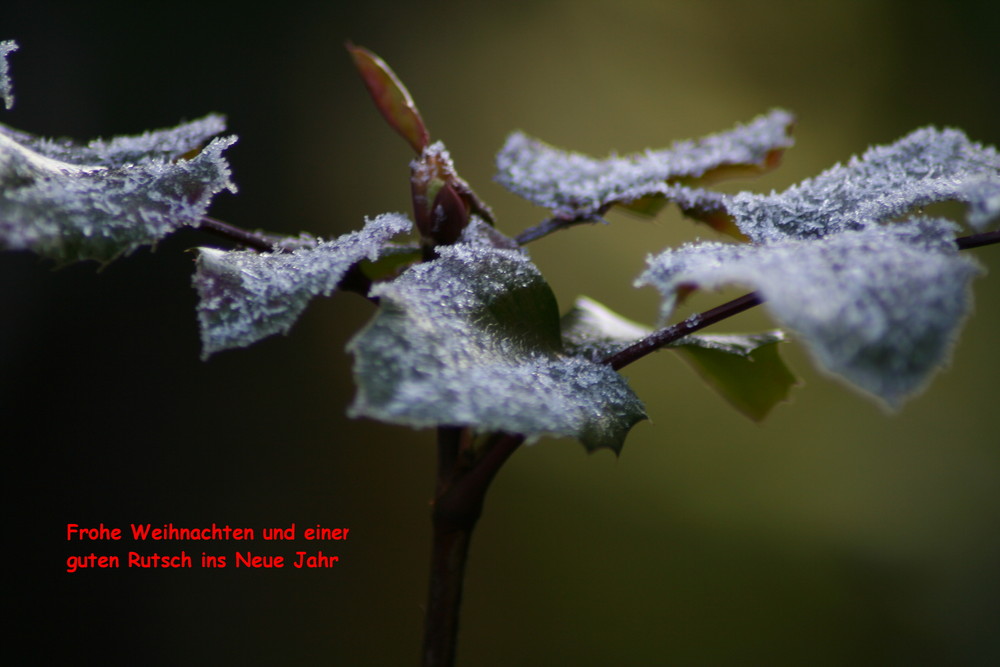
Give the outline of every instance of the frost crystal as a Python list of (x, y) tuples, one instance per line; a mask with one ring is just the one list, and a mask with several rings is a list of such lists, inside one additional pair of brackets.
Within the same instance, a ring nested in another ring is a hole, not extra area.
[(381, 255), (389, 238), (412, 229), (411, 221), (401, 214), (384, 214), (368, 222), (363, 229), (317, 245), (289, 252), (260, 253), (250, 250), (224, 251), (201, 247), (194, 280), (200, 298), (198, 310), (204, 358), (225, 349), (247, 346), (273, 334), (287, 333), (313, 297), (332, 293), (351, 266), (364, 259), (375, 260)]
[(672, 185), (698, 179), (721, 177), (727, 171), (737, 171), (750, 167), (761, 170), (772, 166), (781, 150), (793, 144), (788, 131), (794, 119), (787, 111), (775, 110), (731, 131), (708, 136), (696, 141), (677, 142), (671, 148), (619, 158), (594, 159), (581, 154), (559, 150), (520, 133), (512, 134), (497, 156), (497, 181), (513, 192), (552, 211), (555, 217), (565, 220), (585, 220), (598, 218), (611, 204), (624, 204), (655, 195), (665, 196), (674, 191)]
[(175, 128), (78, 146), (68, 142), (41, 139), (0, 126), (0, 248), (8, 250), (30, 250), (60, 262), (90, 259), (105, 261), (155, 241), (184, 225), (198, 226), (214, 195), (224, 189), (235, 192), (229, 168), (221, 152), (237, 140), (233, 137), (215, 139), (193, 157), (183, 157), (199, 149), (204, 141), (225, 129), (221, 117), (211, 116)]
[(521, 252), (461, 244), (439, 248), (440, 259), (411, 267), (396, 280), (375, 286), (371, 293), (381, 299), (379, 313), (348, 345), (354, 355), (358, 393), (350, 414), (416, 427), (447, 425), (469, 426), (480, 432), (504, 431), (522, 434), (531, 441), (544, 434), (576, 437), (589, 449), (608, 447), (618, 450), (631, 426), (645, 417), (642, 405), (622, 377), (607, 367), (563, 351), (554, 296), (534, 266)]
[(68, 141), (36, 137), (6, 128), (1, 130), (24, 147), (50, 158), (76, 165), (92, 165), (110, 168), (128, 167), (137, 164), (154, 161), (172, 162), (199, 148), (211, 139), (225, 131), (225, 118), (216, 114), (211, 114), (200, 119), (185, 123), (177, 127), (145, 132), (141, 135), (116, 137), (106, 141), (99, 139), (93, 140), (84, 145), (78, 145)]
[(742, 232), (755, 242), (766, 242), (788, 238), (817, 238), (847, 230), (860, 229), (901, 216), (916, 208), (943, 201), (956, 200), (968, 204), (967, 219), (970, 225), (982, 230), (1000, 214), (1000, 157), (994, 147), (972, 143), (960, 130), (923, 128), (890, 145), (873, 147), (859, 158), (852, 158), (846, 166), (836, 166), (779, 194), (763, 195), (748, 193), (726, 196), (690, 189), (684, 191), (682, 208), (723, 210), (732, 217)]
[(516, 250), (520, 247), (515, 241), (506, 236), (494, 227), (482, 220), (479, 216), (474, 215), (470, 217), (469, 223), (462, 231), (458, 240), (460, 244), (475, 245), (505, 249)]
[(19, 48), (16, 42), (11, 40), (0, 41), (0, 99), (2, 99), (6, 109), (13, 108), (14, 100), (12, 80), (9, 73), (9, 66), (7, 60), (8, 55)]
[(710, 289), (735, 282), (756, 289), (766, 300), (766, 305), (780, 322), (799, 333), (821, 366), (885, 400), (890, 406), (897, 407), (903, 399), (921, 388), (935, 368), (943, 364), (959, 326), (970, 308), (969, 283), (978, 270), (972, 259), (959, 255), (953, 240), (955, 225), (947, 220), (919, 218), (904, 223), (846, 231), (820, 240), (787, 238), (762, 245), (707, 243), (685, 246), (650, 259), (649, 267), (636, 284), (652, 284), (665, 295), (665, 311), (672, 309), (677, 288), (686, 284)]

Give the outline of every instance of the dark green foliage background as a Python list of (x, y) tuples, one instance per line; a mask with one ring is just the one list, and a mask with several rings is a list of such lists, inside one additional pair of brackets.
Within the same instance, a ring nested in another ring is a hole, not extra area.
[[(434, 456), (433, 435), (344, 417), (352, 392), (345, 342), (372, 312), (356, 295), (339, 295), (314, 306), (289, 336), (199, 362), (189, 248), (211, 240), (189, 231), (98, 272), (90, 265), (55, 271), (29, 255), (0, 256), (0, 390), (8, 506), (6, 556), (15, 624), (7, 647), (22, 665), (68, 657), (103, 664), (413, 664), (420, 644)], [(213, 111), (225, 112), (241, 141), (228, 152), (242, 193), (218, 197), (215, 216), (243, 226), (334, 235), (359, 227), (363, 216), (408, 209), (407, 146), (383, 126), (341, 46), (347, 37), (383, 55), (410, 87), (435, 137), (445, 139), (462, 173), (494, 207), (506, 232), (517, 232), (543, 215), (492, 185), (492, 155), (512, 128), (588, 153), (627, 152), (726, 128), (778, 104), (798, 113), (797, 144), (776, 174), (740, 187), (778, 189), (927, 123), (962, 127), (973, 139), (999, 144), (1000, 69), (994, 41), (1000, 22), (995, 3), (576, 2), (287, 4), (260, 12), (247, 5), (156, 5), (31, 2), (3, 8), (0, 38), (18, 39), (22, 49), (11, 57), (17, 103), (1, 120), (22, 130), (84, 139), (166, 126)], [(996, 663), (1000, 656), (1000, 438), (997, 421), (1000, 255), (993, 246), (975, 252), (993, 274), (977, 283), (978, 311), (966, 327), (950, 370), (894, 417), (815, 373), (799, 347), (784, 350), (809, 385), (759, 427), (724, 406), (679, 360), (664, 352), (628, 371), (653, 420), (637, 426), (620, 459), (565, 441), (545, 441), (517, 453), (495, 483), (471, 555), (459, 657), (467, 665)], [(353, 530), (333, 572), (63, 571), (65, 523), (166, 522), (262, 526), (319, 523)], [(705, 232), (669, 212), (650, 223), (626, 217), (544, 239), (531, 250), (565, 309), (582, 292), (647, 323), (656, 315), (655, 293), (630, 289), (646, 254)], [(767, 317), (755, 311), (718, 330), (764, 329)], [(696, 296), (691, 308), (707, 309), (725, 296)]]

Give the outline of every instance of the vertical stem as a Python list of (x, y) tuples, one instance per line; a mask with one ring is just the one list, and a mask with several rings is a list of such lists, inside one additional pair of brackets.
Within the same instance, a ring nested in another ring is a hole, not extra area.
[(454, 666), (462, 591), (469, 547), (474, 528), (481, 514), (486, 492), (497, 471), (524, 440), (520, 436), (499, 434), (488, 441), (478, 456), (462, 456), (469, 451), (456, 451), (471, 436), (467, 429), (441, 427), (438, 431), (438, 473), (433, 514), (433, 540), (428, 598), (425, 614), (425, 630), (422, 663), (423, 667), (450, 667)]
[(448, 525), (434, 517), (432, 557), (422, 661), (423, 667), (451, 667), (454, 663), (457, 638), (459, 614), (466, 563), (473, 526), (462, 528)]

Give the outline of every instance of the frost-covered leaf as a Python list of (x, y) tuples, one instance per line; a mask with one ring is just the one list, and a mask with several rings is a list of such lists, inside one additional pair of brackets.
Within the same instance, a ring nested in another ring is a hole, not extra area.
[(784, 340), (784, 334), (778, 330), (759, 334), (733, 335), (690, 335), (676, 342), (672, 346), (704, 380), (741, 413), (755, 421), (763, 420), (777, 404), (787, 400), (797, 381), (778, 353), (778, 343)]
[(961, 130), (922, 128), (890, 145), (873, 147), (859, 158), (852, 158), (846, 166), (838, 165), (779, 194), (740, 193), (730, 196), (684, 187), (676, 189), (673, 196), (680, 206), (695, 217), (714, 216), (718, 219), (730, 218), (747, 237), (759, 243), (788, 238), (819, 238), (843, 231), (863, 228), (899, 217), (914, 209), (938, 202), (954, 200), (968, 204), (967, 222), (977, 229), (983, 229), (1000, 215), (1000, 156), (995, 148), (971, 142)]
[(191, 158), (185, 158), (225, 127), (221, 117), (211, 116), (175, 128), (78, 146), (68, 142), (41, 139), (0, 126), (0, 248), (8, 250), (30, 250), (61, 263), (89, 259), (104, 261), (154, 242), (184, 225), (198, 226), (214, 195), (224, 189), (236, 192), (222, 151), (237, 140), (233, 137), (215, 139)]
[(919, 218), (906, 222), (847, 231), (820, 239), (787, 238), (760, 245), (702, 243), (669, 250), (649, 260), (649, 267), (636, 284), (652, 284), (664, 294), (666, 312), (670, 312), (680, 287), (716, 288), (732, 282), (752, 287), (762, 295), (772, 313), (783, 324), (799, 333), (821, 366), (895, 406), (922, 387), (934, 370), (944, 362), (958, 329), (970, 306), (969, 283), (978, 270), (971, 258), (960, 256), (954, 241), (955, 225), (945, 220)]
[(630, 427), (645, 417), (642, 405), (622, 377), (609, 368), (563, 350), (556, 301), (548, 285), (521, 251), (460, 244), (438, 248), (440, 259), (413, 266), (393, 282), (375, 285), (371, 295), (381, 298), (378, 315), (348, 344), (354, 356), (358, 393), (350, 414), (415, 427), (443, 425), (468, 426), (479, 432), (503, 431), (522, 434), (531, 440), (546, 434), (576, 437), (589, 449), (608, 447), (618, 451)]
[(775, 110), (744, 125), (694, 141), (677, 142), (671, 148), (623, 157), (599, 159), (554, 148), (520, 133), (512, 134), (497, 156), (497, 181), (513, 192), (539, 205), (550, 209), (555, 217), (563, 221), (595, 220), (613, 204), (632, 204), (634, 208), (647, 208), (651, 197), (669, 196), (678, 184), (704, 184), (724, 177), (766, 170), (776, 165), (783, 150), (793, 144), (789, 132), (793, 119), (789, 112)]
[(9, 68), (7, 57), (11, 52), (15, 51), (19, 48), (16, 42), (12, 40), (0, 41), (0, 100), (2, 100), (6, 109), (13, 108), (14, 100), (12, 80), (9, 73)]
[(408, 91), (389, 66), (375, 54), (364, 48), (348, 43), (347, 48), (371, 96), (380, 112), (386, 120), (411, 146), (418, 155), (429, 145), (429, 135), (424, 123)]
[(147, 132), (132, 136), (115, 137), (108, 140), (96, 139), (82, 145), (66, 140), (38, 137), (9, 128), (0, 126), (0, 130), (22, 146), (52, 159), (80, 166), (97, 166), (107, 168), (121, 168), (154, 161), (173, 162), (197, 151), (212, 138), (226, 131), (225, 118), (216, 114), (212, 114), (176, 127)]
[(344, 235), (335, 240), (317, 243), (313, 248), (303, 248), (290, 252), (259, 253), (251, 250), (224, 251), (201, 247), (194, 280), (200, 298), (198, 310), (204, 358), (225, 349), (247, 346), (270, 335), (288, 332), (313, 297), (330, 294), (353, 265), (365, 259), (375, 260), (384, 253), (386, 242), (395, 235), (411, 230), (412, 222), (401, 214), (384, 214), (368, 222), (362, 230)]
[[(775, 405), (787, 399), (790, 390), (796, 383), (796, 379), (781, 359), (776, 344), (784, 339), (784, 334), (778, 330), (759, 334), (689, 335), (671, 344), (669, 348), (680, 354), (708, 384), (741, 413), (756, 421), (762, 420)], [(579, 354), (598, 362), (651, 333), (651, 329), (627, 319), (588, 297), (579, 297), (574, 306), (562, 319), (564, 345)]]

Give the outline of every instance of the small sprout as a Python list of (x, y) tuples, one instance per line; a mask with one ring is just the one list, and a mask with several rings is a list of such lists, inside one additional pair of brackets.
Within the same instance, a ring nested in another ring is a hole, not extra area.
[(377, 55), (366, 49), (348, 42), (346, 46), (377, 108), (386, 120), (410, 145), (418, 155), (427, 147), (430, 142), (428, 131), (420, 114), (408, 91), (389, 66)]

